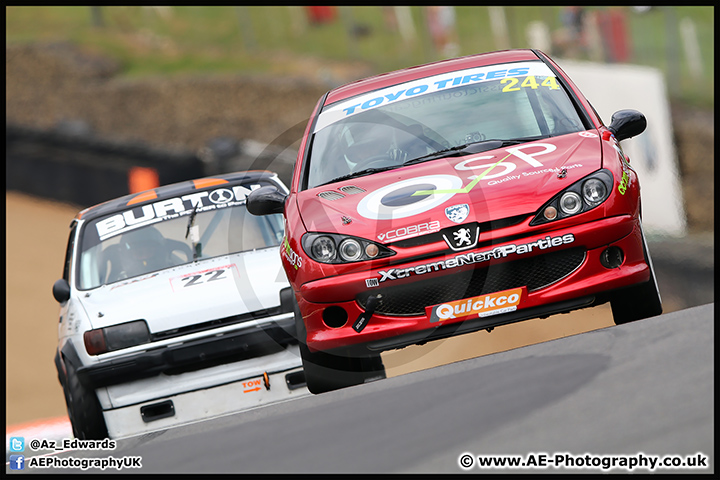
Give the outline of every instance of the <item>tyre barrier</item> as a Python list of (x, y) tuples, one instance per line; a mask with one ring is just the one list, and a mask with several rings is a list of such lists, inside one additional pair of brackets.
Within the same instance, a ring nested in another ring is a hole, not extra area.
[(157, 186), (202, 177), (205, 173), (203, 162), (192, 152), (177, 151), (152, 148), (142, 144), (124, 143), (95, 138), (87, 134), (50, 130), (42, 130), (14, 125), (6, 125), (6, 189), (86, 207), (114, 198)]

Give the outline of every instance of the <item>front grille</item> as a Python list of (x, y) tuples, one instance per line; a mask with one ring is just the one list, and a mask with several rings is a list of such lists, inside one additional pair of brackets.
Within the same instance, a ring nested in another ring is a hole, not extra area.
[(355, 298), (364, 310), (368, 296), (382, 294), (375, 312), (379, 314), (398, 316), (414, 316), (425, 315), (425, 307), (518, 287), (527, 286), (528, 291), (537, 290), (556, 282), (570, 274), (582, 264), (585, 258), (585, 250), (580, 247), (539, 255), (530, 258), (494, 264), (487, 267), (455, 272), (453, 268), (442, 278), (423, 280), (403, 285), (393, 286), (362, 293)]
[(190, 325), (175, 329), (158, 332), (151, 334), (151, 341), (154, 342), (187, 335), (194, 333), (217, 328), (229, 325), (267, 318), (268, 317), (279, 315), (283, 312), (281, 307), (276, 307), (265, 309), (233, 316)]

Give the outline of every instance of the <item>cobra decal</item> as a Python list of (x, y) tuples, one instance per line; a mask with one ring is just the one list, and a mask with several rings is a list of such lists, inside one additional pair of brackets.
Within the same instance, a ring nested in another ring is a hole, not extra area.
[(380, 241), (384, 241), (389, 242), (407, 238), (411, 238), (423, 234), (432, 233), (441, 229), (441, 225), (439, 221), (431, 221), (405, 227), (401, 227), (384, 233), (378, 234), (377, 237)]

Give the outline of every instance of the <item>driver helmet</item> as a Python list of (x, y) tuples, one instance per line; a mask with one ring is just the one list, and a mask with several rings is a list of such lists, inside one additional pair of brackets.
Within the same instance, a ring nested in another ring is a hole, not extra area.
[(162, 252), (164, 240), (163, 235), (155, 228), (151, 226), (131, 231), (123, 234), (120, 241), (120, 245), (123, 252), (135, 261), (142, 262), (145, 266), (151, 259), (159, 257)]

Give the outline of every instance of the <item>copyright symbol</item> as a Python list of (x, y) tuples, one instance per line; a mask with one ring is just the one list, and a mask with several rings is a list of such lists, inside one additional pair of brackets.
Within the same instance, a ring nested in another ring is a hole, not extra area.
[(459, 463), (460, 467), (464, 469), (468, 469), (472, 467), (474, 464), (474, 458), (471, 454), (467, 453), (465, 453), (459, 456)]
[(39, 449), (40, 445), (40, 441), (36, 439), (34, 439), (30, 442), (30, 446), (32, 450), (36, 450)]

